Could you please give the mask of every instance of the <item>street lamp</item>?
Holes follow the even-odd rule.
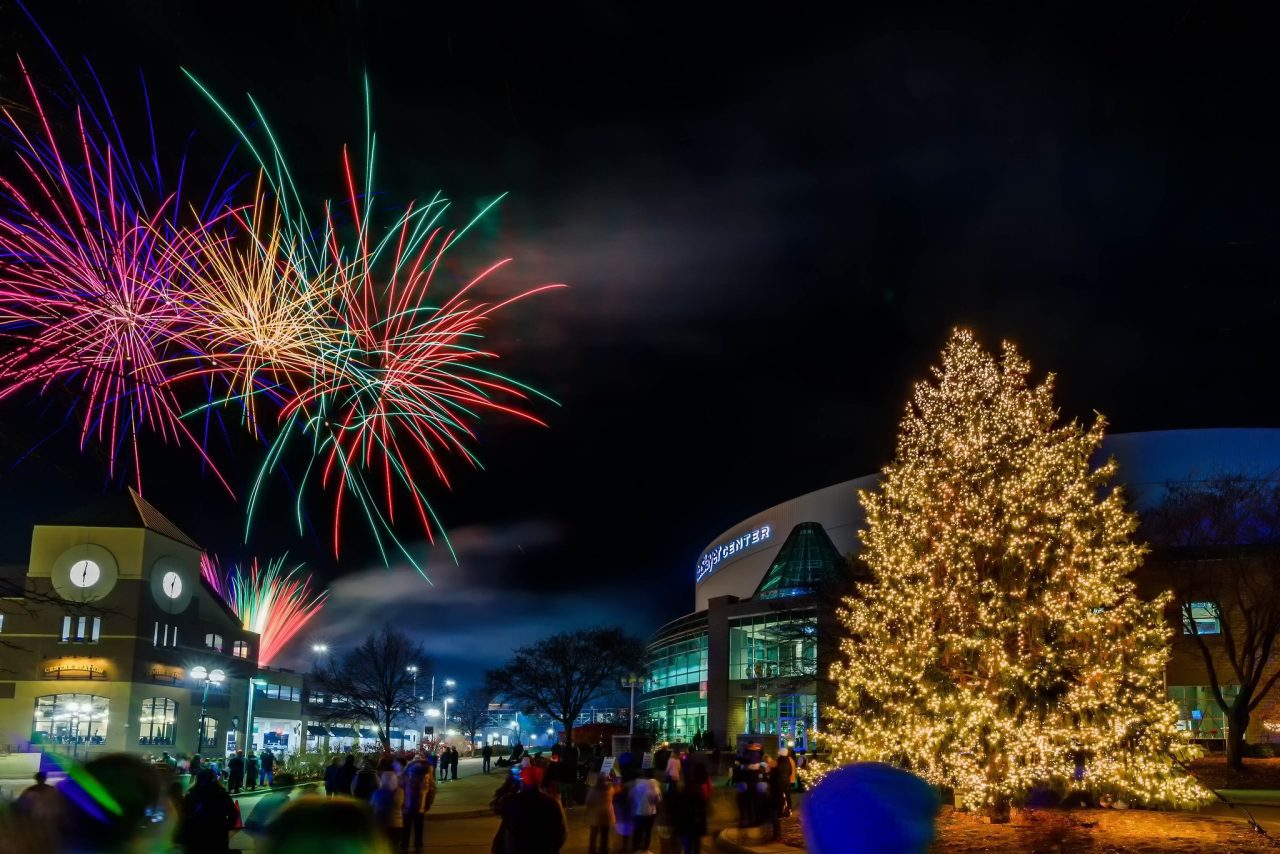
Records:
[[[629,735],[633,737],[634,731],[635,689],[642,684],[642,680],[634,672],[619,681],[622,687],[630,689]]]
[[[407,671],[412,674],[413,684],[413,688],[412,692],[414,697],[414,701],[415,707],[417,702],[420,698],[417,694],[416,683],[417,675],[419,668],[415,665],[410,665],[406,667]]]
[[[210,670],[202,665],[198,665],[191,670],[191,677],[195,680],[203,683],[202,704],[199,723],[199,736],[198,751],[204,749],[206,740],[207,697],[210,684],[220,684],[225,680],[226,676],[223,670],[216,668]]]

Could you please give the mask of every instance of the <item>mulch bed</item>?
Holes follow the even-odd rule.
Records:
[[[937,820],[938,837],[931,849],[936,854],[1055,854],[1059,852],[1097,852],[1101,854],[1196,854],[1209,851],[1225,854],[1274,854],[1278,850],[1241,823],[1192,814],[1135,810],[1072,810],[1042,809],[1016,810],[1009,824],[987,824],[982,816],[945,807]],[[798,848],[805,847],[797,818],[783,820],[783,843]]]
[[[1189,764],[1198,781],[1213,788],[1240,789],[1280,789],[1280,758],[1264,759],[1243,759],[1244,771],[1240,772],[1233,771],[1227,767],[1225,756],[1218,755],[1204,757]]]

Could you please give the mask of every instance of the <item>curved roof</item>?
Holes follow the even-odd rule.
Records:
[[[787,535],[804,522],[817,522],[829,537],[836,551],[843,555],[857,551],[857,531],[864,524],[858,491],[876,487],[880,474],[871,474],[803,494],[755,513],[721,533],[704,548],[695,567],[695,609],[705,608],[709,598],[728,594],[748,599],[762,584]],[[1280,428],[1207,428],[1112,434],[1103,439],[1102,457],[1114,456],[1118,464],[1117,483],[1125,488],[1133,505],[1140,510],[1159,502],[1169,484],[1203,481],[1224,474],[1242,474],[1259,479],[1280,480]]]

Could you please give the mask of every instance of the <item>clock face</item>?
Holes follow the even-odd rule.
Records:
[[[162,576],[162,591],[171,599],[176,599],[181,595],[183,588],[183,584],[181,576],[177,572],[169,571]]]
[[[71,601],[84,603],[101,599],[113,590],[119,575],[119,568],[114,556],[104,547],[90,543],[83,543],[67,549],[55,558],[50,568],[50,577],[56,594],[61,598]]]
[[[173,555],[165,555],[158,558],[152,565],[150,576],[150,585],[154,600],[165,613],[174,614],[184,611],[188,606],[195,591],[196,584],[192,580],[194,576],[190,562]]]
[[[102,574],[100,566],[95,561],[88,559],[83,559],[74,563],[70,570],[69,579],[76,587],[83,588],[91,587],[98,582]]]

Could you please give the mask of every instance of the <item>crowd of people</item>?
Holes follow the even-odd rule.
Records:
[[[392,753],[360,759],[353,755],[334,757],[324,769],[323,784],[309,784],[292,800],[287,792],[268,790],[245,817],[234,795],[272,784],[276,761],[270,752],[238,751],[223,759],[161,757],[153,762],[122,754],[100,757],[69,771],[67,779],[55,788],[42,773],[0,820],[0,854],[52,851],[113,851],[122,839],[148,834],[192,852],[227,851],[232,832],[242,828],[259,837],[259,847],[269,851],[338,850],[317,829],[355,840],[367,832],[371,838],[346,851],[423,851],[424,823],[441,785],[458,779],[458,750],[447,746],[436,753]],[[560,744],[547,755],[527,755],[519,745],[501,765],[509,770],[489,805],[501,821],[491,849],[496,854],[557,854],[569,835],[565,809],[582,806],[591,854],[642,852],[697,854],[707,833],[717,763],[708,768],[709,755],[667,750],[641,754],[625,753],[615,759],[581,758],[577,748]],[[802,758],[783,749],[768,757],[753,743],[733,757],[726,782],[735,792],[739,826],[772,825],[775,840],[791,808]],[[351,827],[335,830],[332,815],[346,815]],[[324,841],[318,848],[296,847],[302,837]]]

